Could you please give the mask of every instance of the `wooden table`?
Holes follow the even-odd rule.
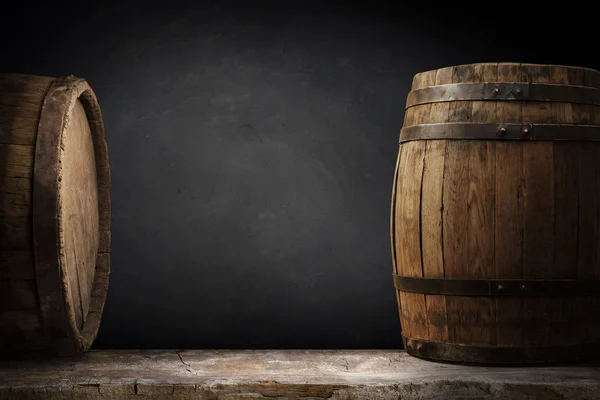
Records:
[[[600,362],[555,366],[521,368],[468,366],[434,363],[411,357],[402,351],[384,350],[319,350],[261,351],[251,350],[237,351],[181,350],[95,350],[77,358],[42,360],[0,361],[0,399],[95,399],[106,398],[129,399],[295,399],[425,399],[429,400],[454,399],[533,399],[554,400],[575,399],[579,400],[600,399]]]

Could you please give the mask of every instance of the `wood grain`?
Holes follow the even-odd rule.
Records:
[[[421,220],[420,215],[421,205],[420,201],[425,151],[425,143],[421,141],[405,143],[400,146],[401,155],[399,167],[399,172],[395,221],[396,237],[396,258],[398,273],[406,276],[423,277],[420,230]],[[406,326],[411,336],[426,339],[428,334],[425,298],[424,294],[401,293],[400,297],[404,312],[405,307],[412,311],[408,313],[403,313],[408,321]]]
[[[95,339],[106,296],[110,266],[110,171],[101,113],[94,94],[85,80],[73,77],[52,78],[18,74],[0,74],[0,354],[16,357],[38,352],[48,355],[67,355],[87,350]],[[52,248],[46,258],[35,255],[36,244]],[[56,146],[40,146],[44,138],[38,133],[43,130]],[[39,173],[44,174],[54,186],[41,186]],[[52,292],[43,292],[41,288],[52,282]],[[56,320],[48,317],[47,310],[55,310]]]
[[[62,170],[59,176],[61,183],[59,190],[60,208],[62,228],[61,232],[62,262],[70,282],[71,294],[75,308],[77,326],[82,327],[88,312],[90,302],[99,243],[98,193],[96,174],[96,164],[91,134],[84,108],[78,100],[73,111],[61,145],[61,161]]]
[[[600,144],[563,141],[419,140],[401,144],[400,153],[409,156],[399,164],[393,231],[397,273],[402,276],[449,279],[600,279]],[[600,339],[600,323],[592,316],[600,312],[599,296],[527,297],[506,298],[451,296],[428,294],[421,300],[420,294],[400,292],[403,308],[403,336],[459,345],[512,346],[565,345]],[[527,124],[600,125],[600,106],[563,102],[491,100],[437,102],[413,107],[403,125],[440,123]],[[512,63],[477,63],[442,68],[415,75],[411,90],[449,83],[484,82],[524,82],[595,87],[600,88],[600,71],[568,66]]]

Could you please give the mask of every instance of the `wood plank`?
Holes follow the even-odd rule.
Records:
[[[12,281],[31,280],[35,279],[35,269],[32,251],[0,251],[0,281]]]
[[[596,88],[600,88],[600,71],[588,68],[586,68],[584,73],[585,77],[585,85],[588,86]]]
[[[39,121],[40,107],[24,106],[8,106],[0,104],[0,144],[11,144],[35,146],[36,135]]]
[[[30,217],[4,217],[0,219],[0,250],[28,250],[32,248],[32,221]]]
[[[495,305],[496,313],[496,319],[495,323],[496,329],[496,344],[499,346],[520,346],[522,343],[523,328],[522,313],[521,312],[523,298],[498,298]]]
[[[589,106],[590,120],[590,124],[593,125],[600,125],[600,105],[591,105]]]
[[[540,102],[524,102],[521,104],[522,108],[522,124],[542,124],[559,123],[560,119],[564,109],[564,105],[560,103]]]
[[[447,296],[446,301],[448,325],[448,334],[450,342],[460,344],[489,345],[493,345],[497,342],[495,326],[496,320],[495,310],[490,299],[474,297],[454,296]]]
[[[432,103],[429,116],[428,123],[441,123],[448,122],[449,113],[450,109],[450,103],[444,102],[438,103]]]
[[[569,85],[569,68],[566,66],[550,65],[550,72],[549,83],[554,84]]]
[[[373,400],[378,399],[425,400],[474,399],[491,398],[517,400],[531,399],[544,400],[595,400],[600,389],[600,383],[595,379],[598,373],[597,363],[587,363],[546,366],[538,368],[491,368],[487,366],[463,366],[422,361],[399,350],[188,350],[184,351],[170,350],[97,350],[77,359],[76,364],[57,358],[43,361],[25,360],[6,362],[0,372],[5,379],[0,387],[3,399],[87,399],[205,399],[218,400],[299,399],[314,400],[327,398]]]
[[[414,107],[412,107],[405,110],[405,114],[403,122],[403,127],[407,127],[415,125],[415,117],[414,119],[415,114]]]
[[[449,84],[453,82],[454,71],[454,67],[445,67],[437,70],[436,72],[435,85]]]
[[[399,274],[405,276],[422,277],[421,233],[420,224],[421,187],[425,152],[425,141],[415,141],[400,145],[401,151],[399,171],[395,222],[396,236],[396,257]],[[412,337],[423,338],[428,337],[427,331],[425,297],[421,294],[415,294],[401,293],[402,311],[403,315],[402,322]]]
[[[587,304],[584,297],[576,296],[567,296],[563,299],[565,311],[563,315],[566,317],[567,321],[563,326],[567,327],[568,337],[567,343],[580,343],[584,342],[588,333],[589,318],[590,310],[586,308]]]
[[[468,164],[467,189],[467,203],[466,216],[463,217],[466,223],[466,230],[462,234],[465,239],[466,254],[463,253],[462,265],[455,266],[461,271],[456,271],[456,276],[471,279],[482,279],[493,276],[494,254],[495,185],[495,143],[469,141],[463,155],[463,163]],[[495,310],[495,299],[487,298],[478,298],[456,297],[447,297],[447,308],[449,323],[456,325],[449,328],[449,336],[454,343],[461,343],[486,344],[491,345],[496,343]],[[461,234],[455,230],[455,235]]]
[[[555,231],[554,261],[553,268],[545,273],[547,278],[564,279],[575,278],[577,274],[578,233],[579,215],[578,209],[579,205],[579,171],[578,158],[580,157],[578,144],[573,142],[554,142],[554,187],[555,209],[554,221]]]
[[[28,217],[31,213],[31,198],[30,193],[13,194],[7,193],[3,193],[0,198],[0,217]]]
[[[447,122],[460,123],[466,123],[470,122],[473,110],[473,101],[453,101],[448,103],[448,115]]]
[[[498,82],[523,82],[523,73],[522,68],[520,63],[501,62],[497,64],[498,72]]]
[[[522,64],[522,74],[524,81],[532,83],[551,83],[552,69],[552,65],[536,64]]]
[[[447,145],[447,157],[445,166],[443,196],[444,216],[443,225],[444,247],[444,275],[446,279],[470,279],[469,262],[469,242],[471,234],[469,230],[469,206],[468,201],[470,181],[469,155],[472,147],[477,144],[468,141],[449,141]],[[446,296],[446,306],[448,326],[448,337],[451,343],[495,343],[494,312],[489,299],[461,297],[455,296]]]
[[[436,76],[437,74],[437,70],[429,70],[431,71],[426,71],[415,74],[412,83],[411,90],[421,89],[426,87],[435,85]]]
[[[554,302],[550,299],[544,298],[534,298],[522,298],[520,303],[521,311],[522,338],[521,345],[526,346],[537,346],[547,344],[551,340],[550,331],[551,326],[559,326],[561,325],[551,324],[553,318],[552,314],[560,310],[562,301]],[[558,308],[550,309],[551,305]],[[559,314],[560,317],[565,314]],[[559,334],[557,331],[555,334]]]
[[[565,237],[569,236],[569,232],[577,231],[576,227],[568,228],[566,232],[562,231],[569,220],[575,222],[578,217],[576,211],[565,209],[570,206],[569,201],[565,202],[565,194],[556,197],[557,193],[566,189],[565,185],[570,186],[572,182],[566,182],[571,174],[579,174],[572,168],[568,168],[567,171],[562,170],[564,164],[568,163],[573,166],[573,162],[565,161],[565,149],[561,143],[553,143],[553,158],[557,158],[552,168],[554,175],[554,193],[555,211],[552,219],[554,230],[555,241],[553,259],[557,253],[563,258],[558,260],[554,259],[554,264],[544,272],[545,278],[553,278],[572,275],[568,270],[577,268],[577,264],[567,265],[563,264],[575,256],[574,264],[577,257],[577,249],[562,255],[564,245],[572,249],[578,246],[569,243],[574,237],[567,237],[567,243],[563,242]],[[567,317],[574,311],[568,308],[564,298],[549,298],[547,302],[547,308],[543,311],[549,311],[548,318],[543,322],[547,329],[539,334],[543,338],[558,344],[570,342],[570,325]],[[573,111],[571,103],[553,103],[552,106],[554,115],[551,123],[573,124]],[[538,328],[533,327],[533,335],[529,335],[527,343],[536,343],[535,336]],[[556,187],[558,172],[560,185]],[[574,196],[566,194],[567,198],[572,200]],[[586,75],[582,73],[579,78],[584,79]],[[572,75],[569,79],[571,84]],[[567,175],[563,175],[566,171]]]
[[[412,324],[411,320],[412,310],[412,304],[410,304],[407,298],[407,293],[402,291],[397,291],[399,295],[399,299],[398,303],[400,311],[400,321],[401,325],[402,335],[406,337],[413,337],[412,332]],[[416,327],[416,334],[418,335],[422,330]]]
[[[20,281],[0,281],[0,312],[19,310],[35,309],[38,307],[37,296],[37,289],[35,280],[22,280]]]
[[[553,268],[555,239],[554,224],[555,203],[554,194],[554,168],[549,168],[554,162],[554,143],[527,143],[524,147],[525,209],[524,278],[548,278]],[[564,317],[565,307],[563,298],[525,298],[522,303],[522,344],[532,346],[552,343],[554,341],[558,344],[568,342],[567,325]],[[532,103],[526,102],[523,106],[523,123],[543,124],[548,123],[571,123],[571,103]],[[535,83],[565,84],[569,82],[569,72],[554,66],[536,66],[531,69],[529,81]]]
[[[441,140],[427,141],[425,155],[421,204],[421,223],[423,258],[423,266],[424,276],[430,278],[444,278],[444,272],[442,223],[443,215],[443,205],[442,201],[443,195],[444,169],[447,141]]]
[[[427,321],[429,337],[429,340],[445,343],[449,341],[448,324],[446,305],[446,296],[438,295],[426,295],[425,299],[427,310]]]
[[[502,142],[496,144],[496,207],[495,230],[495,269],[497,278],[518,278],[522,277],[523,209],[523,198],[522,175],[523,153],[522,146]]]
[[[407,110],[408,123],[405,126],[415,125],[425,123],[427,122],[431,110],[432,104],[425,104],[421,105],[415,106]],[[412,89],[413,90],[435,85],[437,70],[431,70],[416,75],[413,80]]]
[[[552,269],[554,252],[554,203],[553,142],[532,142],[523,144],[523,181],[524,185],[523,212],[523,278],[534,279],[542,279],[547,277],[548,271]]]
[[[587,104],[583,104],[573,103],[571,104],[572,114],[572,122],[575,124],[589,125],[591,123],[590,118],[590,106]]]
[[[402,292],[403,297],[402,298],[403,309],[406,313],[408,320],[409,318],[410,332],[410,337],[419,339],[430,340],[427,311],[427,306],[425,302],[425,295],[417,293],[412,293]]]
[[[495,244],[495,277],[500,278],[518,278],[522,276],[523,217],[523,198],[522,177],[523,147],[514,143],[496,143],[496,168],[495,175],[496,179]],[[496,299],[495,305],[496,313],[496,344],[501,345],[520,345],[522,338],[522,329],[520,324],[521,314],[521,299]],[[498,108],[498,119],[508,115],[510,122],[518,122],[522,120],[519,109],[513,106],[511,111],[504,106]]]
[[[423,262],[424,276],[431,277],[444,277],[443,244],[443,182],[444,166],[446,154],[446,141],[432,141],[428,143],[425,163],[426,169],[423,177],[422,218]],[[424,298],[426,306],[428,333],[431,340],[444,342],[448,340],[448,329],[447,324],[445,296],[428,296]],[[431,103],[427,123],[439,123],[448,122],[451,107],[450,103]],[[454,71],[452,67],[437,69],[435,76],[435,85],[452,83],[454,78]]]
[[[27,333],[31,334],[40,332],[41,328],[41,321],[38,312],[33,309],[29,309],[25,310],[8,311],[0,313],[0,337],[7,338],[13,335]]]
[[[31,178],[33,173],[34,147],[22,145],[18,145],[0,144],[0,163],[4,166],[0,171],[0,177],[11,178]]]
[[[475,72],[475,64],[465,64],[459,65],[454,67],[452,73],[452,83],[463,83],[478,82],[480,78]]]
[[[595,168],[594,175],[596,179],[596,188],[597,190],[595,196],[600,202],[600,146],[597,145],[593,147],[594,149]],[[597,240],[594,246],[596,250],[594,267],[592,269],[594,278],[600,278],[600,232],[599,232],[597,236]],[[598,229],[600,231],[600,226]],[[600,321],[598,323],[600,326]],[[600,303],[597,304],[600,306]]]
[[[495,143],[483,141],[474,141],[469,143],[468,152],[464,156],[468,159],[462,162],[468,162],[468,170],[469,180],[467,194],[468,212],[466,237],[467,235],[467,262],[464,263],[462,275],[467,276],[471,279],[481,279],[494,277],[495,245],[494,235],[495,229]]]
[[[424,277],[431,278],[444,278],[443,241],[442,223],[443,217],[442,191],[444,179],[443,175],[445,162],[447,141],[428,141],[426,147],[421,204],[421,224],[422,234],[423,268]],[[425,300],[427,316],[428,333],[430,340],[444,342],[448,341],[448,330],[446,312],[445,296],[426,295]]]
[[[41,110],[45,95],[51,83],[54,79],[53,78],[19,74],[0,74],[0,93],[3,93],[0,97],[0,105],[20,107],[32,107]]]
[[[468,204],[469,182],[469,168],[467,156],[471,145],[468,141],[460,141],[452,140],[447,143],[446,161],[444,171],[443,198],[443,237],[444,277],[452,279],[463,279],[468,278],[468,272],[465,268],[468,264]]]
[[[502,102],[498,102],[497,105],[496,116],[498,121],[502,121],[502,123],[522,123],[523,118],[522,115],[523,107],[521,103],[506,101]],[[516,143],[502,143],[509,145],[513,145]]]
[[[596,265],[598,264],[596,247],[600,239],[599,225],[600,217],[600,199],[598,195],[600,189],[597,185],[596,171],[600,170],[599,160],[594,158],[600,146],[596,143],[579,143],[574,146],[578,154],[577,160],[578,164],[578,234],[577,277],[593,279],[598,273]]]
[[[600,341],[600,319],[597,318],[598,312],[597,310],[600,310],[600,295],[594,296],[587,296],[587,310],[595,310],[595,312],[587,312],[587,320],[588,322],[586,336],[586,341]]]
[[[494,123],[499,122],[497,115],[497,110],[498,102],[494,101],[472,101],[471,123]],[[475,79],[477,78],[482,82],[496,82],[498,79],[498,63],[487,63],[485,64],[478,64],[475,68]]]
[[[425,151],[425,141],[415,141],[402,144],[399,172],[396,211],[396,254],[399,273],[404,276],[418,277],[422,275],[420,244],[420,209],[421,185],[423,170],[423,163]]]
[[[544,321],[541,321],[548,332],[541,332],[542,337],[546,340],[548,345],[563,345],[570,342],[569,334],[570,328],[569,323],[570,315],[573,311],[566,308],[564,298],[560,297],[555,297],[551,298],[546,298],[547,306],[543,311],[547,313]],[[535,319],[529,323],[533,326],[534,331],[539,328],[533,325],[540,322],[540,321]],[[523,321],[526,325],[529,321]]]
[[[471,101],[453,101],[448,103],[449,107],[448,122],[457,122],[466,123],[471,119],[473,102]],[[476,76],[474,72],[474,65],[470,64],[455,66],[452,70],[452,79],[451,83],[463,83],[472,82]]]
[[[585,69],[578,67],[568,66],[568,84],[570,85],[581,86],[585,86],[586,84],[585,73]]]
[[[394,172],[394,176],[392,186],[392,192],[390,210],[390,232],[392,260],[393,274],[398,274],[397,264],[396,259],[396,243],[395,238],[396,234],[395,223],[396,206],[397,202],[398,174],[399,170],[401,150],[399,145],[399,150],[396,159],[396,163]],[[102,242],[100,238],[99,251],[103,249]],[[102,233],[100,237],[102,238]]]
[[[406,110],[406,116],[404,124],[404,128],[405,127],[426,123],[429,121],[429,116],[432,104],[425,104],[413,106]]]
[[[32,180],[24,178],[14,178],[0,177],[0,186],[2,189],[2,193],[13,194],[31,193],[32,187]]]

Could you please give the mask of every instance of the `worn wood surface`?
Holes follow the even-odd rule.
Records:
[[[95,271],[99,242],[98,191],[96,173],[96,164],[92,136],[86,114],[81,102],[77,101],[68,124],[67,131],[61,144],[61,163],[59,194],[60,201],[59,205],[62,216],[61,245],[63,252],[61,261],[68,271],[70,290],[73,300],[77,327],[81,328],[88,314]]]
[[[600,165],[600,144],[596,142],[510,142],[474,140],[419,140],[400,144],[392,207],[392,231],[395,274],[411,277],[458,279],[583,279],[600,277]],[[598,296],[503,298],[427,295],[396,291],[402,304],[400,318],[404,336],[443,343],[504,346],[560,345],[600,341],[600,319],[592,317],[600,312]],[[600,106],[562,102],[510,101],[450,101],[412,106],[406,110],[403,126],[438,123],[600,124]],[[483,63],[454,66],[415,74],[411,90],[442,84],[477,82],[524,82],[584,86],[600,88],[600,72],[591,69],[562,66],[510,63]]]
[[[99,398],[206,399],[357,399],[414,400],[493,399],[588,400],[600,398],[600,365],[595,363],[539,368],[500,368],[476,367],[431,363],[406,355],[403,351],[383,350],[329,351],[207,351],[153,351],[91,351],[78,358],[40,361],[0,361],[0,399],[94,399]]]
[[[75,78],[59,79],[18,74],[0,74],[0,356],[44,351],[60,353],[87,350],[95,337],[106,294],[110,259],[110,174],[101,114],[96,98],[85,80]]]

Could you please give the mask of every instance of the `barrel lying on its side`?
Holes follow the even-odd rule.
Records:
[[[600,350],[600,147],[600,71],[577,67],[508,63],[484,63],[449,67],[416,74],[408,98],[393,187],[391,225],[394,272],[404,342],[408,353],[427,359],[471,363],[516,364],[562,362],[599,356]]]
[[[88,350],[97,334],[107,292],[110,260],[110,174],[101,112],[95,95],[86,81],[72,76],[57,79],[19,74],[0,74],[0,356],[11,356],[29,354],[72,354]]]

